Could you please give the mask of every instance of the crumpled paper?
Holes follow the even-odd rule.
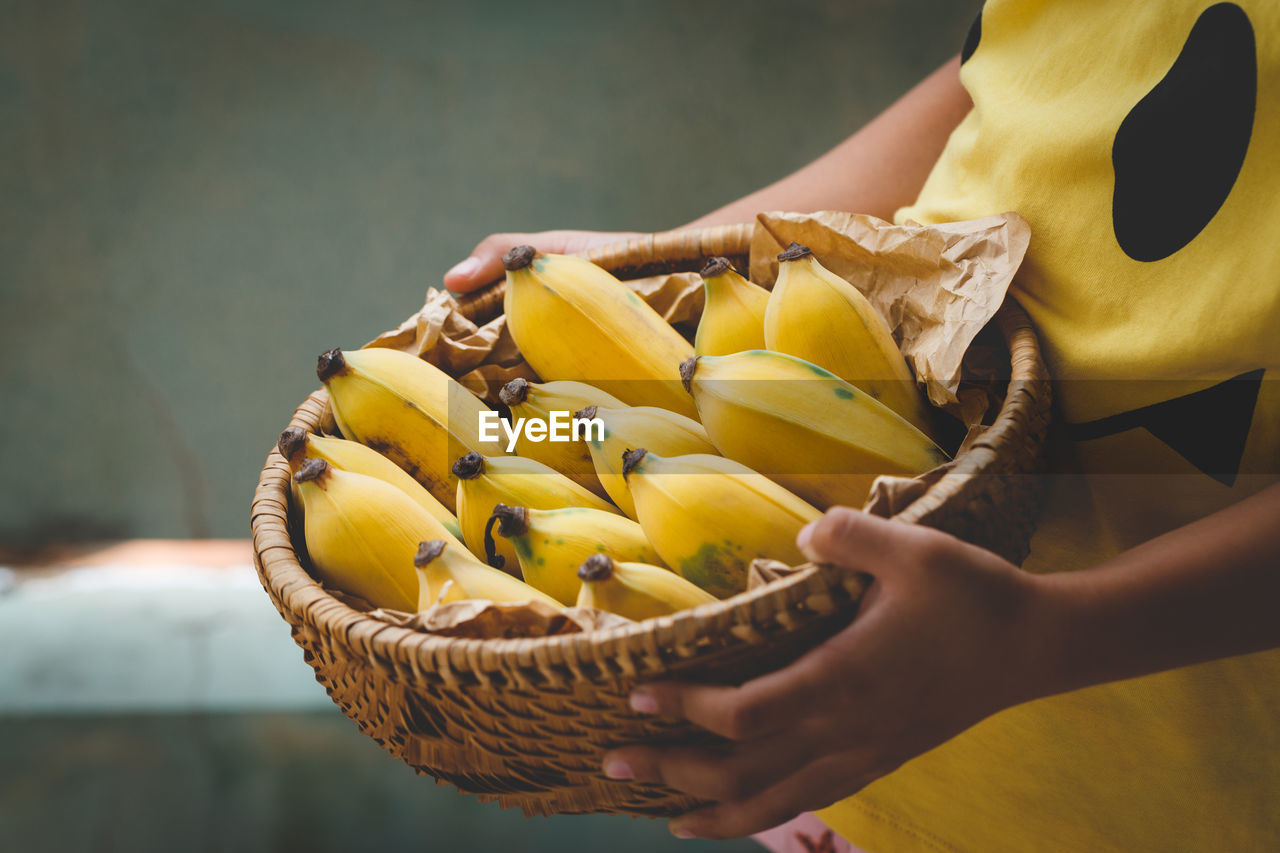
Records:
[[[833,211],[808,214],[769,212],[759,214],[751,246],[750,279],[770,287],[777,277],[776,255],[793,241],[808,246],[821,263],[859,289],[886,320],[902,350],[935,406],[957,404],[963,357],[980,330],[994,317],[1027,250],[1031,228],[1020,215],[1010,212],[974,220],[928,226],[914,224],[895,225],[872,216]]]
[[[543,637],[607,629],[632,624],[631,620],[608,612],[591,608],[558,608],[543,602],[502,603],[475,599],[436,605],[417,613],[383,609],[370,610],[366,615],[397,627],[443,636],[478,639],[506,639]]]
[[[891,518],[904,510],[954,468],[956,463],[954,459],[915,477],[905,477],[882,475],[875,479],[862,509],[871,514],[886,518]],[[969,427],[967,433],[955,455],[957,458],[985,433],[989,426],[974,422]]]
[[[429,290],[423,307],[393,330],[383,333],[365,347],[388,347],[417,355],[459,380],[462,385],[492,404],[497,402],[497,390],[514,378],[537,379],[536,373],[525,362],[507,330],[504,318],[500,316],[482,325],[477,325],[462,314],[450,294],[442,290]]]

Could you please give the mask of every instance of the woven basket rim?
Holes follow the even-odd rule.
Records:
[[[584,667],[606,672],[633,641],[641,641],[646,647],[695,644],[710,626],[727,629],[736,624],[750,625],[749,611],[777,612],[841,585],[852,573],[835,567],[817,567],[700,607],[623,626],[544,637],[512,639],[481,639],[448,637],[405,628],[375,619],[332,596],[302,565],[291,543],[288,525],[289,475],[288,465],[273,446],[266,459],[250,511],[255,563],[262,582],[280,603],[316,628],[365,647],[367,655],[394,663],[398,656],[415,675],[423,668],[442,673],[447,680],[456,677],[455,668],[487,681],[490,674],[539,667],[539,657],[549,666],[564,665],[580,675]],[[1019,430],[1017,383],[1040,383],[1046,379],[1030,319],[1010,295],[997,316],[1010,352],[1012,369],[1009,389],[986,441],[957,455],[954,467],[893,518],[913,523],[956,494],[989,464],[1002,435]],[[711,254],[743,256],[749,250],[751,225],[736,225],[649,234],[583,254],[606,267],[622,256],[637,266],[657,260],[694,261]],[[327,396],[322,388],[309,395],[295,412],[290,425],[316,431]],[[494,301],[493,289],[460,302]]]

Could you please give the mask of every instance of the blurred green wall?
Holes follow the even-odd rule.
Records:
[[[350,2],[32,0],[0,6],[0,542],[127,536],[243,536],[258,467],[295,404],[316,385],[313,359],[325,347],[358,346],[418,308],[426,288],[489,231],[569,227],[660,230],[683,222],[787,173],[836,143],[958,49],[977,3],[871,0],[418,3],[399,0]]]

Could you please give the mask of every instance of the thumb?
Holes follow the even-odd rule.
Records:
[[[834,507],[826,512],[823,517],[803,528],[797,538],[797,545],[810,560],[837,565],[878,575],[886,568],[906,560],[911,552],[918,549],[923,531],[915,526],[893,521],[846,507]]]

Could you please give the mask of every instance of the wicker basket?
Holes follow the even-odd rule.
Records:
[[[628,709],[627,696],[636,683],[662,678],[736,683],[784,664],[848,623],[856,611],[860,581],[837,569],[820,567],[694,610],[617,629],[523,640],[475,640],[426,635],[373,620],[329,595],[304,569],[290,524],[288,466],[273,449],[262,472],[251,513],[255,560],[263,585],[334,702],[385,750],[438,781],[532,814],[614,812],[668,817],[696,806],[693,798],[660,786],[608,780],[601,773],[600,761],[607,748],[634,742],[711,740],[711,734],[639,715]],[[1018,561],[1025,557],[1038,506],[1038,465],[1049,414],[1049,389],[1035,336],[1025,313],[1010,300],[996,317],[1011,355],[1009,387],[994,426],[959,457],[951,470],[894,518],[943,529]],[[623,278],[698,268],[707,257],[724,254],[745,268],[751,230],[747,225],[650,235],[590,252],[589,258]],[[480,322],[501,313],[502,284],[459,301],[465,314]],[[317,431],[328,405],[324,391],[317,391],[297,409],[289,425]]]

